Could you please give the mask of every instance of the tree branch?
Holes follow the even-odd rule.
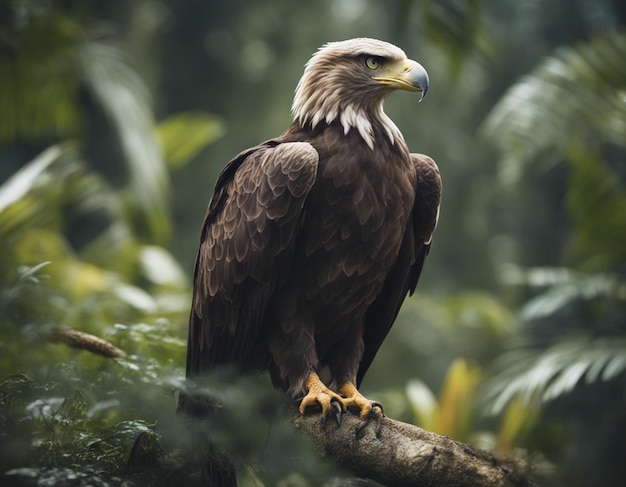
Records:
[[[89,351],[95,354],[101,355],[108,358],[125,357],[125,352],[104,339],[88,333],[82,332],[72,328],[62,328],[54,331],[49,337],[50,341],[55,342],[64,343],[70,347]]]
[[[430,432],[414,426],[384,417],[380,436],[376,437],[376,424],[369,424],[359,432],[361,421],[357,416],[350,413],[343,414],[340,426],[330,419],[322,426],[321,413],[301,415],[296,406],[288,406],[286,416],[297,429],[304,431],[310,436],[319,453],[334,460],[341,466],[362,477],[374,480],[387,486],[454,487],[537,487],[516,463],[496,458],[490,453]]]

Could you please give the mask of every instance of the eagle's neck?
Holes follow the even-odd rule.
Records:
[[[321,121],[329,125],[337,119],[342,126],[345,135],[352,129],[356,130],[372,151],[376,145],[375,129],[379,129],[389,141],[393,145],[404,140],[402,134],[392,120],[384,113],[383,106],[384,99],[373,100],[371,104],[365,106],[343,93],[331,93],[324,96],[305,96],[303,87],[299,85],[297,89],[292,108],[294,121],[302,128],[309,128],[314,129]]]

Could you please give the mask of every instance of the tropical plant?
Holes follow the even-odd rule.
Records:
[[[592,355],[599,360],[586,377],[591,381],[615,377],[621,370],[620,341],[594,341],[598,336],[626,334],[622,319],[611,311],[624,307],[624,284],[620,276],[626,257],[626,220],[622,217],[626,208],[626,190],[619,172],[619,157],[626,153],[626,121],[623,95],[626,88],[626,70],[621,61],[626,54],[626,36],[617,32],[578,46],[561,50],[514,86],[495,108],[485,124],[485,130],[505,155],[502,162],[504,174],[521,174],[530,164],[566,161],[570,166],[569,184],[564,204],[572,223],[572,243],[564,257],[573,267],[598,271],[590,276],[571,269],[533,269],[526,271],[508,265],[503,275],[512,284],[537,285],[546,290],[528,302],[522,311],[522,317],[526,322],[557,320],[564,310],[585,304],[599,311],[588,316],[582,309],[584,318],[571,317],[568,328],[572,331],[587,330],[593,334],[587,338],[576,337],[573,343],[559,344],[554,352],[563,359],[554,361],[540,361],[543,374],[525,374],[536,378],[531,390],[544,387],[557,376],[562,378],[543,397],[553,398],[570,390],[589,369]],[[592,353],[581,355],[579,349],[586,339],[586,344],[595,343]],[[617,364],[601,375],[602,369],[610,363]],[[579,366],[565,374],[566,369],[577,362]],[[509,382],[507,392],[516,388]],[[549,362],[553,368],[548,373],[546,367]],[[600,350],[608,352],[605,357]]]
[[[595,155],[603,156],[607,146],[614,145],[623,150],[626,145],[626,115],[624,109],[624,91],[626,87],[626,67],[621,61],[626,54],[626,35],[619,32],[612,32],[586,43],[560,49],[512,87],[494,107],[484,123],[483,132],[498,148],[502,156],[500,160],[501,173],[506,181],[516,181],[530,165],[548,165],[570,159],[571,153],[581,146]]]
[[[154,424],[173,422],[175,405],[173,390],[181,386],[185,347],[183,322],[188,309],[189,280],[174,257],[163,247],[171,225],[168,206],[169,168],[180,168],[223,133],[219,119],[203,112],[175,114],[156,126],[144,84],[119,48],[98,40],[80,21],[52,3],[26,9],[18,0],[3,8],[0,42],[0,148],[0,375],[0,468],[3,480],[22,483],[32,479],[53,484],[121,485],[119,477],[137,434],[155,438]],[[116,344],[123,352],[114,360],[56,343],[67,328],[94,334]],[[103,139],[119,145],[120,153],[99,153]],[[97,124],[98,137],[91,132]]]
[[[606,453],[611,443],[624,441],[624,396],[626,372],[626,286],[624,279],[626,256],[626,192],[623,175],[623,161],[626,154],[626,123],[624,97],[626,90],[626,35],[618,32],[600,36],[587,43],[561,49],[513,86],[492,111],[484,126],[485,133],[501,150],[501,180],[507,185],[517,181],[533,167],[548,168],[565,162],[568,175],[563,205],[571,226],[569,241],[563,252],[564,267],[523,269],[510,263],[502,268],[503,282],[521,287],[532,296],[518,314],[524,326],[522,336],[492,365],[495,373],[486,386],[486,400],[493,413],[501,413],[508,404],[520,404],[532,414],[540,406],[546,414],[542,425],[567,420],[569,440],[576,444],[593,444],[595,451]],[[618,462],[600,452],[592,461],[577,448],[564,472],[583,472],[560,478],[570,485],[586,485],[592,472],[604,472],[593,481],[603,485],[618,485],[622,475]],[[547,448],[554,459],[559,457],[559,450],[552,444]],[[611,417],[615,428],[605,429],[605,417]],[[567,414],[551,414],[567,405]]]

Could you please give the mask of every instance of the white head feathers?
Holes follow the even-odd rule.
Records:
[[[344,41],[327,43],[318,50],[307,63],[302,77],[297,86],[292,107],[293,119],[303,127],[309,124],[314,128],[323,121],[329,124],[338,118],[346,134],[351,128],[355,128],[373,151],[374,139],[372,121],[376,119],[381,123],[392,144],[398,139],[403,140],[400,131],[383,111],[383,101],[392,90],[383,89],[380,84],[372,82],[371,76],[366,76],[363,60],[367,55],[397,61],[406,60],[406,55],[401,49],[389,43],[374,39],[358,38]]]

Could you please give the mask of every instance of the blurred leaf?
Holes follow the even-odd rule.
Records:
[[[113,291],[118,298],[135,308],[149,314],[153,313],[158,310],[156,303],[150,294],[138,287],[123,283],[120,282],[113,286]]]
[[[140,250],[139,257],[143,274],[150,282],[160,286],[186,287],[187,283],[187,278],[180,265],[170,253],[162,247],[152,246],[143,246]]]
[[[586,266],[594,269],[603,270],[615,264],[626,262],[626,187],[620,175],[600,157],[588,151],[576,143],[571,145],[569,153],[572,169],[565,205],[572,220],[575,241],[573,251],[578,259],[585,259]],[[626,139],[626,118],[625,116],[624,136]],[[626,113],[626,102],[623,108]]]
[[[474,417],[474,397],[481,379],[481,370],[479,366],[469,364],[465,359],[455,359],[449,367],[438,400],[427,386],[421,381],[413,379],[407,383],[406,392],[413,415],[414,422],[421,427],[438,434],[447,435],[458,440],[467,440],[472,429]]]
[[[518,397],[510,402],[505,412],[498,434],[496,446],[496,450],[501,453],[507,453],[512,451],[514,447],[521,444],[525,438],[532,430],[536,425],[539,420],[542,411],[535,405],[530,405],[526,403]]]
[[[598,140],[626,147],[626,65],[623,61],[626,57],[626,34],[613,32],[574,47],[561,49],[513,86],[491,111],[483,127],[483,131],[499,148],[502,154],[501,173],[510,182],[519,178],[528,164],[540,162],[550,163],[566,155],[569,144],[574,141],[597,144]]]
[[[439,434],[444,434],[456,439],[465,439],[470,430],[473,411],[474,397],[481,378],[481,372],[480,367],[470,364],[462,359],[457,359],[450,366],[439,399],[439,406],[437,412],[437,419],[434,431]]]
[[[543,351],[536,351],[528,349],[510,352],[502,356],[497,367],[498,372],[487,384],[487,396],[492,414],[499,414],[512,401],[518,398],[528,407],[535,406],[537,401],[546,402],[553,400],[572,391],[579,384],[613,380],[617,375],[626,372],[626,339],[622,337],[610,337],[594,338],[584,336],[567,338]]]
[[[38,277],[36,277],[40,270],[46,266],[50,264],[50,262],[46,261],[32,267],[21,267],[19,274],[19,279],[21,280],[30,279],[34,280],[34,282],[38,282]]]
[[[82,259],[100,267],[105,268],[115,273],[126,280],[132,281],[137,275],[140,268],[139,257],[141,246],[136,240],[130,227],[123,222],[116,221],[98,235],[90,240],[86,244],[81,250],[80,255]]]
[[[219,139],[224,133],[224,126],[222,120],[218,117],[205,112],[194,111],[172,115],[158,124],[157,130],[165,158],[171,168],[178,169],[198,155],[205,147]]]
[[[147,90],[135,71],[131,68],[122,51],[111,46],[94,42],[83,44],[79,53],[80,63],[84,75],[100,104],[110,118],[116,130],[124,152],[130,173],[130,182],[126,192],[127,200],[139,213],[138,218],[146,224],[146,229],[154,240],[162,241],[170,232],[167,210],[169,183],[167,169],[154,136],[154,125]]]
[[[494,54],[494,48],[487,38],[482,23],[482,0],[426,0],[424,1],[416,2],[419,6],[428,38],[433,40],[447,54],[453,73],[458,74],[463,63],[470,55],[475,53],[492,58]]]
[[[500,278],[506,285],[522,285],[532,287],[546,287],[556,285],[569,284],[575,281],[577,273],[571,269],[563,267],[541,267],[523,268],[515,264],[507,263],[500,268]]]
[[[415,424],[429,431],[434,431],[436,426],[437,412],[438,406],[436,398],[426,384],[419,380],[413,379],[407,383],[406,392],[413,416],[413,420]]]
[[[14,174],[5,182],[0,187],[0,214],[6,210],[8,206],[16,202],[30,192],[40,180],[41,175],[61,156],[62,150],[60,146],[51,146],[34,159],[27,164]]]
[[[537,288],[547,288],[536,296],[528,300],[520,310],[520,317],[527,322],[534,320],[549,318],[565,307],[576,302],[588,302],[598,298],[618,301],[623,300],[626,295],[626,285],[616,274],[606,273],[587,274],[563,268],[539,268],[523,269],[509,264],[502,274],[504,282],[515,285],[526,285]]]

